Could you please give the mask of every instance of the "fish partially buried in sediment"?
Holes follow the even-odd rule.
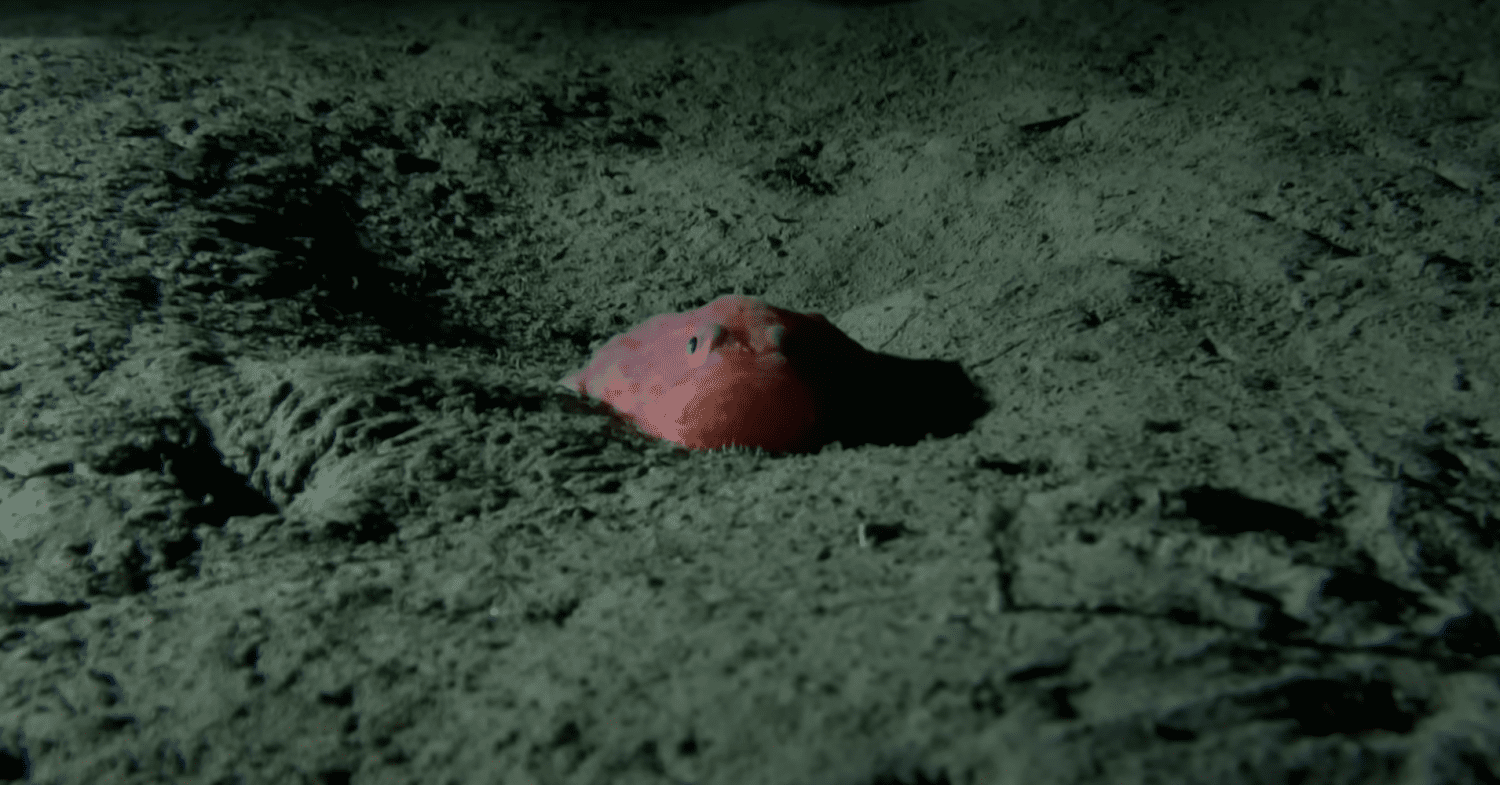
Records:
[[[654,317],[604,343],[585,367],[558,380],[563,387],[601,401],[644,433],[695,449],[711,449],[737,444],[778,452],[814,451],[839,436],[830,425],[841,398],[850,394],[858,369],[873,360],[873,355],[819,314],[792,312],[744,295],[725,295],[695,310]]]

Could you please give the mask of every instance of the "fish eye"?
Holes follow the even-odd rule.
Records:
[[[688,364],[691,367],[700,367],[707,362],[716,349],[723,344],[727,331],[722,324],[716,324],[706,329],[702,329],[688,339],[685,345],[686,355],[690,360]]]

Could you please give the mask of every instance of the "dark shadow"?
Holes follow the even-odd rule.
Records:
[[[1472,609],[1465,613],[1447,620],[1437,636],[1445,642],[1451,650],[1460,654],[1476,657],[1484,657],[1500,654],[1500,634],[1493,620],[1488,616]]]
[[[271,164],[262,157],[280,153],[287,142],[268,132],[252,131],[237,135],[205,136],[194,149],[182,153],[173,169],[163,173],[176,201],[206,211],[201,234],[183,246],[188,273],[180,287],[199,297],[222,297],[231,314],[239,302],[302,301],[307,319],[282,315],[249,322],[244,330],[276,335],[295,335],[307,341],[358,340],[374,351],[392,343],[488,346],[491,338],[446,318],[447,290],[454,284],[436,264],[409,270],[401,260],[403,249],[388,247],[362,226],[368,212],[354,195],[357,186],[326,183],[325,167],[352,155],[344,149],[314,151],[322,159],[310,164]],[[396,158],[396,170],[404,175],[433,172],[438,163],[402,152]],[[358,149],[356,142],[397,146],[401,143],[377,131],[352,131],[344,147]],[[136,299],[153,304],[174,297],[170,286],[164,294],[139,281],[131,290]],[[270,258],[246,263],[252,249],[270,250]],[[434,209],[440,209],[450,194],[434,195]],[[195,259],[199,252],[212,254],[213,265]]]
[[[1293,733],[1304,736],[1327,736],[1335,734],[1354,734],[1377,730],[1405,733],[1410,731],[1425,712],[1421,706],[1398,703],[1392,683],[1382,680],[1370,680],[1354,675],[1341,679],[1319,678],[1298,678],[1237,698],[1236,702],[1249,708],[1256,716],[1269,719],[1292,719],[1296,724]]]
[[[447,346],[473,344],[480,336],[447,323],[443,316],[444,300],[430,293],[452,285],[437,271],[430,269],[421,274],[395,269],[387,252],[371,247],[357,227],[364,211],[348,195],[330,187],[282,192],[265,206],[253,205],[239,206],[234,217],[221,218],[210,224],[219,236],[231,242],[274,250],[279,257],[259,282],[246,288],[246,293],[268,300],[292,298],[303,292],[311,292],[311,301],[323,322],[346,326],[362,321],[378,326],[391,341],[403,343],[435,343]]]
[[[1312,542],[1324,537],[1337,536],[1338,530],[1288,507],[1244,496],[1236,491],[1205,486],[1196,486],[1181,490],[1178,495],[1185,517],[1196,519],[1202,531],[1217,536],[1230,537],[1244,533],[1258,531],[1274,533],[1289,541]]]
[[[959,363],[951,361],[910,359],[884,354],[871,353],[857,363],[840,370],[840,377],[831,387],[838,392],[827,404],[828,442],[839,441],[846,447],[869,444],[882,445],[913,445],[929,435],[940,438],[965,432],[992,407],[982,388],[975,384]]]
[[[1429,612],[1433,609],[1421,600],[1421,595],[1394,585],[1374,575],[1337,567],[1331,569],[1330,576],[1321,582],[1311,598],[1313,603],[1331,602],[1337,605],[1361,605],[1372,619],[1383,624],[1402,624],[1411,614]]]

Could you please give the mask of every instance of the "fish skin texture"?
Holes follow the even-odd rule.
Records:
[[[713,449],[736,444],[778,452],[813,452],[837,437],[834,411],[851,392],[850,383],[874,356],[820,314],[792,312],[744,295],[725,295],[693,311],[655,316],[603,344],[584,367],[558,380],[563,387],[606,404],[614,413],[644,433],[694,449]]]

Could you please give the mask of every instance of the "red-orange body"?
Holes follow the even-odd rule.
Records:
[[[778,308],[751,297],[727,294],[693,311],[656,316],[605,343],[584,368],[559,380],[563,386],[601,401],[645,433],[698,450],[737,444],[778,452],[815,450],[831,438],[826,423],[829,407],[836,404],[840,370],[867,352],[818,313],[804,314]]]

